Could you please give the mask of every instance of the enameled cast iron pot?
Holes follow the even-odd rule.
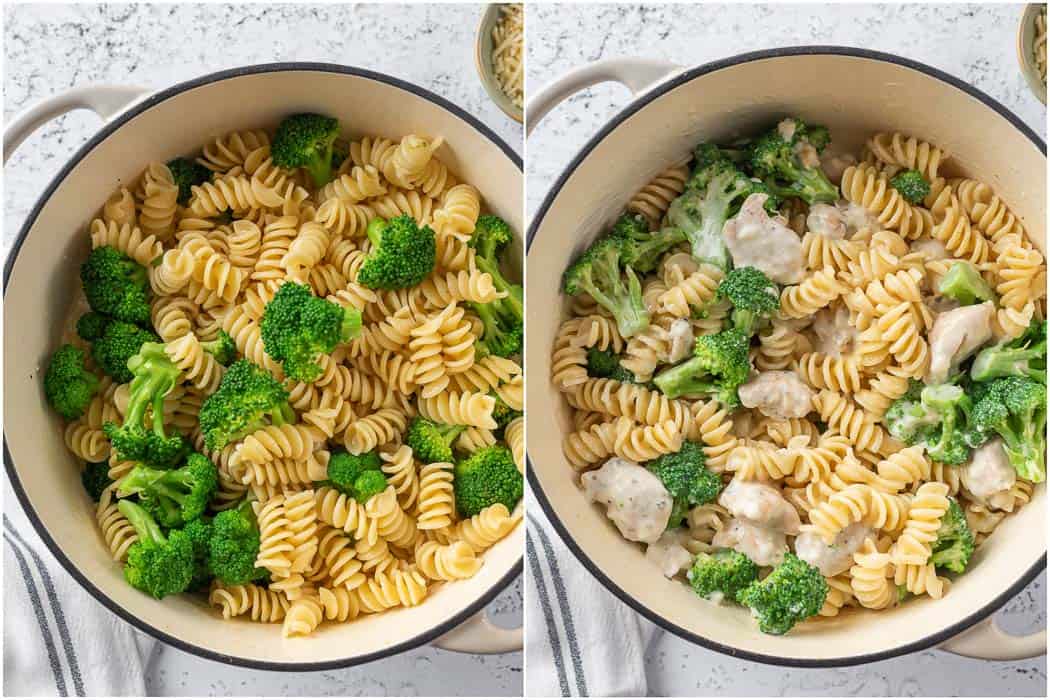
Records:
[[[550,351],[559,321],[567,315],[567,299],[558,292],[561,273],[575,256],[619,215],[631,194],[702,139],[717,140],[753,132],[788,114],[829,126],[837,148],[858,154],[865,138],[877,131],[899,131],[931,140],[952,152],[951,171],[975,176],[992,183],[1022,220],[1037,246],[1045,252],[1046,163],[1044,142],[999,103],[957,79],[932,68],[891,55],[837,47],[803,47],[751,53],[689,69],[649,60],[618,59],[585,66],[550,84],[529,100],[526,123],[531,130],[550,109],[574,92],[599,82],[618,81],[639,94],[589,141],[553,185],[529,228],[527,304],[530,309],[527,340],[530,483],[538,501],[575,555],[610,591],[660,626],[694,643],[735,656],[776,664],[819,667],[870,662],[938,645],[959,653],[986,658],[1020,658],[1045,653],[1045,632],[1015,638],[1002,633],[988,617],[1046,567],[1046,488],[1038,487],[1032,502],[1005,522],[977,555],[970,571],[958,579],[942,601],[920,598],[889,612],[848,611],[835,619],[806,624],[782,638],[760,634],[744,608],[705,604],[680,582],[666,580],[644,558],[642,548],[623,539],[601,510],[586,501],[562,452],[560,436],[570,430],[569,409],[549,381]]]
[[[409,83],[370,71],[329,64],[292,63],[254,66],[212,74],[154,93],[139,88],[89,87],[50,98],[12,121],[4,135],[6,157],[37,125],[72,109],[89,108],[108,122],[59,172],[30,213],[4,269],[5,463],[15,491],[41,537],[67,571],[99,601],[143,631],[186,651],[225,662],[274,670],[317,670],[358,664],[432,642],[449,649],[476,652],[500,652],[521,648],[521,631],[496,628],[480,611],[522,570],[522,527],[484,554],[485,565],[474,578],[438,588],[421,606],[362,617],[350,624],[321,626],[312,637],[283,640],[280,625],[260,625],[243,620],[225,621],[201,599],[175,595],[159,602],[129,587],[97,532],[93,509],[77,478],[77,462],[64,446],[59,419],[46,404],[41,387],[41,369],[57,343],[79,283],[78,266],[90,250],[86,226],[118,183],[131,183],[148,163],[198,151],[204,143],[234,129],[274,126],[291,112],[314,111],[338,116],[349,136],[380,135],[395,139],[410,132],[444,137],[447,144],[437,153],[456,174],[482,188],[487,208],[507,220],[515,231],[523,231],[521,157],[479,121],[445,99]],[[513,263],[521,263],[520,239]]]

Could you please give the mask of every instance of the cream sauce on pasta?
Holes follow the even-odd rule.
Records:
[[[606,505],[606,513],[627,540],[651,543],[657,541],[665,529],[673,506],[673,500],[658,477],[640,465],[625,459],[615,457],[608,460],[600,469],[583,474],[581,478],[587,499]]]

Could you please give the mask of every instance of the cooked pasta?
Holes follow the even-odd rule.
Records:
[[[519,108],[523,107],[524,84],[524,55],[523,51],[525,18],[523,4],[509,4],[500,6],[500,15],[492,30],[492,48],[491,59],[494,75],[501,91]]]

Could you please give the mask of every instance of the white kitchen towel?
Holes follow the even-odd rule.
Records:
[[[5,476],[3,528],[4,550],[4,696],[146,696],[145,672],[150,654],[158,643],[127,624],[93,598],[62,568],[36,534]],[[96,536],[93,530],[85,530],[85,537]]]
[[[543,513],[533,506],[527,518],[526,598],[528,633],[526,637],[526,694],[530,697],[582,696],[601,697],[622,696],[635,697],[648,695],[644,655],[657,630],[656,626],[636,613],[601,585],[565,546]]]

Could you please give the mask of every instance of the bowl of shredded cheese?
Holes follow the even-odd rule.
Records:
[[[1047,91],[1047,5],[1040,3],[1027,4],[1021,19],[1018,35],[1018,56],[1022,72],[1030,88],[1039,100],[1046,105]]]
[[[523,119],[524,75],[524,8],[522,4],[489,4],[483,14],[476,34],[476,63],[480,79],[490,97],[509,117],[521,123]]]

